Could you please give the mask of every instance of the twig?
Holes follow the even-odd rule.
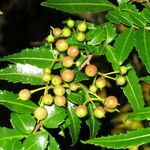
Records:
[[[41,121],[38,121],[33,131],[34,132],[36,132],[41,126]]]

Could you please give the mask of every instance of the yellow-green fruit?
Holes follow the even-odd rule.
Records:
[[[68,48],[68,42],[64,39],[59,39],[56,43],[56,47],[58,51],[62,52],[67,50]]]
[[[74,27],[75,22],[73,21],[75,20],[70,19],[68,21],[67,19],[67,23],[66,21],[68,27],[70,28]]]
[[[51,105],[53,101],[53,98],[51,94],[45,94],[42,98],[42,102],[47,105]]]
[[[62,85],[58,85],[54,87],[54,91],[53,89],[55,95],[59,96],[63,96],[65,93],[65,89]]]
[[[107,83],[106,79],[103,77],[99,77],[96,81],[96,83],[95,81],[96,87],[97,87],[101,89],[105,87]]]
[[[124,76],[119,75],[116,80],[116,84],[122,86],[120,85],[124,85],[126,82],[126,80]]]
[[[86,34],[82,32],[78,32],[76,35],[76,37],[77,41],[82,42],[84,41],[86,37],[85,35]]]
[[[60,76],[58,75],[54,75],[52,78],[51,83],[56,86],[61,84],[62,82],[62,80]]]
[[[65,67],[69,68],[70,67],[74,64],[74,62],[73,58],[69,56],[65,56],[62,61],[62,65]]]
[[[42,76],[42,80],[45,82],[49,82],[51,79],[51,75],[48,73],[44,72]]]
[[[65,105],[67,101],[65,97],[63,96],[55,96],[54,99],[54,103],[58,106],[65,106]]]
[[[85,74],[90,77],[94,77],[97,73],[97,67],[95,65],[91,64],[90,64],[86,66],[85,70]]]
[[[81,32],[85,32],[87,29],[87,24],[84,22],[86,21],[79,23],[77,27],[77,30]]]
[[[31,95],[31,94],[30,90],[26,89],[24,89],[20,91],[19,94],[19,98],[24,101],[26,101],[30,99]]]
[[[38,120],[42,120],[46,118],[47,114],[47,113],[46,109],[42,107],[39,107],[35,109],[34,113],[34,117]]]
[[[54,27],[53,32],[54,37],[59,38],[62,32],[63,31],[59,28],[55,28]]]
[[[97,107],[94,111],[94,113],[95,117],[100,119],[101,118],[105,117],[105,109],[102,107],[101,106]]]
[[[88,108],[84,105],[80,105],[78,106],[77,106],[75,110],[75,114],[80,118],[82,118],[86,116],[88,112],[87,109]]]
[[[69,28],[65,27],[62,29],[62,34],[64,37],[68,37],[71,36],[71,30]]]

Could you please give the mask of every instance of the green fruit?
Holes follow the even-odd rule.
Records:
[[[54,103],[58,106],[65,106],[66,102],[67,102],[65,97],[63,96],[55,96],[54,99]]]
[[[86,34],[82,32],[78,32],[76,35],[76,37],[77,41],[82,42],[84,41],[86,36],[84,35]]]
[[[104,102],[106,107],[112,109],[116,108],[118,105],[118,99],[114,96],[108,96],[107,98],[106,96],[105,102]]]
[[[86,21],[79,23],[77,27],[77,30],[81,32],[85,32],[87,29],[87,24],[84,22]]]
[[[105,111],[103,107],[100,106],[98,107],[94,110],[94,114],[96,118],[100,118],[98,119],[105,117]]]
[[[58,51],[62,52],[67,50],[68,48],[68,42],[64,39],[59,39],[56,43],[56,47]]]
[[[84,105],[80,105],[78,106],[77,106],[75,110],[75,114],[80,118],[82,118],[86,116],[88,112],[87,109],[88,108]]]
[[[63,81],[68,82],[69,82],[73,81],[74,77],[74,72],[72,70],[68,69],[66,70],[65,70],[61,73],[61,77]]]
[[[53,34],[55,38],[59,38],[62,32],[63,31],[59,28],[54,28],[53,30]]]
[[[97,67],[95,66],[96,65],[90,64],[86,66],[85,71],[86,75],[90,77],[94,77],[97,73]]]
[[[70,19],[68,20],[67,21],[67,25],[69,28],[73,28],[75,23],[74,20]]]
[[[65,37],[67,37],[71,36],[71,30],[69,28],[65,27],[64,27],[62,31],[62,35]]]
[[[44,74],[42,76],[42,80],[45,82],[49,82],[51,79],[51,75],[48,73],[44,72]]]
[[[46,40],[49,42],[54,42],[55,41],[55,37],[51,34],[47,36]]]
[[[121,75],[123,75],[127,73],[127,67],[125,66],[121,66],[119,69]]]
[[[45,94],[42,98],[42,102],[47,105],[51,105],[53,101],[53,98],[51,94]]]
[[[75,91],[79,88],[78,84],[74,83],[70,83],[69,88],[71,91]]]
[[[50,74],[51,72],[52,71],[48,68],[46,68],[45,67],[44,72]]]
[[[78,56],[79,54],[79,48],[78,50],[77,46],[70,46],[68,49],[67,53],[68,55],[69,56],[73,58]]]
[[[105,111],[111,113],[112,113],[116,111],[116,108],[113,109],[111,108],[104,107]]]
[[[124,76],[119,75],[116,80],[116,84],[122,86],[120,85],[124,85],[126,82],[126,80]]]
[[[69,68],[70,67],[74,64],[74,62],[73,58],[69,56],[65,56],[62,61],[62,65],[65,67]]]
[[[92,92],[96,93],[97,89],[98,88],[94,85],[90,85],[89,90]]]
[[[20,91],[19,94],[19,98],[24,101],[26,101],[30,99],[31,95],[31,94],[30,90],[26,89],[24,89]]]
[[[61,84],[62,82],[62,80],[60,76],[58,75],[54,75],[52,78],[51,83],[56,86]]]
[[[46,109],[42,107],[39,107],[35,109],[34,113],[34,117],[38,120],[42,120],[46,118],[47,114],[47,113]]]
[[[95,81],[96,87],[97,87],[101,89],[105,87],[107,83],[106,79],[103,77],[99,77],[96,81],[96,83]]]
[[[53,90],[55,95],[59,96],[63,96],[65,93],[65,89],[62,85],[58,85],[56,86],[55,86]]]

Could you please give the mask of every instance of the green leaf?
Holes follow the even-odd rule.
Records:
[[[101,26],[99,26],[94,29],[96,30],[92,30],[91,32],[88,32],[86,36],[87,36],[87,40],[89,40],[88,43],[89,45],[93,45],[93,46],[101,44],[102,40],[103,42],[105,38],[106,37],[104,28]]]
[[[82,71],[76,70],[74,71],[75,75],[75,82],[77,82],[77,83],[82,81],[89,80],[89,78],[86,74],[81,72]]]
[[[49,134],[50,142],[49,147],[48,145],[48,150],[60,150],[59,145],[56,141],[54,137],[53,136]]]
[[[150,19],[150,8],[144,8],[144,11],[143,9],[142,14],[147,21],[148,22],[150,22],[149,17]]]
[[[4,60],[9,61],[15,63],[30,64],[34,66],[36,66],[40,68],[51,68],[55,60],[54,59],[53,53],[51,52],[49,47],[43,46],[44,47],[28,48],[23,50],[19,53],[14,54],[7,56],[2,59],[4,62]]]
[[[136,47],[140,57],[141,57],[142,60],[145,65],[148,72],[150,73],[150,41],[149,43],[150,39],[150,31],[149,31],[142,29],[141,30],[137,30],[136,33]]]
[[[27,64],[21,64],[17,63],[16,65],[11,65],[8,67],[1,70],[0,71],[0,79],[2,79],[6,80],[10,82],[17,83],[21,82],[25,84],[38,85],[42,85],[45,83],[42,80],[41,75],[42,77],[43,69],[38,68],[35,66],[34,66]]]
[[[48,141],[48,133],[44,131],[40,131],[40,132],[33,133],[28,136],[24,141],[23,145],[25,150],[45,150],[46,147],[48,142],[47,139]]]
[[[120,66],[125,60],[126,60],[129,54],[132,50],[135,44],[134,35],[135,31],[134,33],[134,29],[130,28],[132,29],[128,29],[123,32],[116,38],[114,46],[115,48],[115,55],[117,60],[118,60]]]
[[[26,134],[30,134],[34,129],[36,122],[34,118],[34,117],[29,114],[24,114],[12,113],[11,116],[11,122],[13,127],[17,130]]]
[[[107,22],[104,26],[104,27],[106,34],[106,41],[105,39],[106,44],[107,44],[113,41],[117,34],[116,35],[116,30],[114,26],[109,22]]]
[[[48,115],[42,122],[43,125],[48,128],[57,128],[64,120],[66,116],[66,112],[64,108],[54,105],[50,106],[47,106],[45,107],[48,113]]]
[[[87,0],[69,0],[71,1],[65,0],[47,0],[44,2],[42,2],[42,5],[48,7],[53,8],[64,11],[64,12],[75,13],[82,13],[91,12],[93,13],[100,12],[112,9],[115,7],[111,3],[106,0],[93,0],[95,1]]]
[[[37,106],[36,105],[36,104],[31,101],[23,101],[19,99],[18,100],[18,95],[16,94],[10,93],[12,92],[4,91],[0,90],[0,105],[3,105],[7,107],[11,110],[19,113],[33,113],[33,112]]]
[[[128,148],[134,146],[139,146],[143,144],[148,143],[150,142],[150,128],[144,128],[140,129],[136,131],[130,131],[127,133],[126,134],[114,135],[106,137],[102,137],[89,140],[88,140],[82,143],[89,144],[93,144],[97,146],[101,146],[103,147],[119,149],[121,148],[123,149]]]
[[[147,77],[141,77],[140,80],[146,82],[150,84],[150,76],[145,76]]]
[[[7,140],[0,142],[0,149],[3,150],[23,150],[23,146],[21,142],[22,141],[20,141],[17,139],[13,139],[11,140]]]
[[[21,139],[25,137],[27,135],[14,129],[4,128],[0,128],[0,147],[1,145],[4,141],[16,139],[20,140]]]
[[[81,126],[81,120],[76,116],[74,107],[73,107],[71,103],[69,103],[68,108],[68,113],[71,123],[70,127],[69,125],[69,129],[71,136],[72,140],[72,144],[75,145],[78,139]]]
[[[95,138],[98,133],[99,130],[101,125],[100,121],[96,118],[95,118],[94,114],[94,110],[92,104],[89,104],[88,108],[90,116],[89,117],[87,121],[86,120],[86,124],[89,126],[90,132],[90,139]]]
[[[138,111],[136,111],[132,113],[128,116],[128,120],[136,120],[134,121],[139,120],[150,120],[150,107],[146,107]]]

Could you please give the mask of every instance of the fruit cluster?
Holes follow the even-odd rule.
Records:
[[[86,38],[86,32],[88,29],[88,24],[84,21],[77,23],[73,20],[70,19],[65,22],[66,26],[62,29],[58,28],[54,28],[50,31],[50,35],[46,39],[50,45],[50,49],[56,56],[56,60],[53,65],[53,67],[55,63],[58,63],[62,66],[55,71],[54,72],[53,68],[45,68],[41,77],[46,86],[36,89],[32,90],[24,89],[19,92],[19,99],[24,101],[29,100],[32,94],[40,90],[44,90],[44,94],[39,101],[40,105],[34,112],[35,118],[39,121],[45,119],[47,115],[47,110],[45,109],[45,105],[52,105],[54,104],[60,107],[65,107],[68,105],[67,100],[67,90],[75,92],[81,90],[85,92],[87,100],[81,105],[76,106],[75,111],[76,115],[80,118],[86,117],[88,113],[88,109],[87,107],[90,102],[93,107],[95,117],[99,118],[103,118],[107,112],[112,112],[116,111],[119,104],[118,99],[114,96],[109,96],[105,98],[101,98],[97,93],[106,87],[108,83],[108,79],[115,80],[117,85],[124,85],[126,81],[124,76],[127,72],[128,68],[125,66],[121,66],[117,71],[106,73],[100,73],[98,67],[94,64],[90,64],[88,57],[79,65],[76,63],[81,55],[81,53],[78,46],[74,45],[70,45],[67,39],[70,37],[74,37],[77,41],[84,43]],[[75,80],[76,76],[75,73],[75,69],[85,74],[91,80],[90,85],[87,84],[85,85],[80,82],[77,83]],[[112,76],[116,75],[116,77]]]

